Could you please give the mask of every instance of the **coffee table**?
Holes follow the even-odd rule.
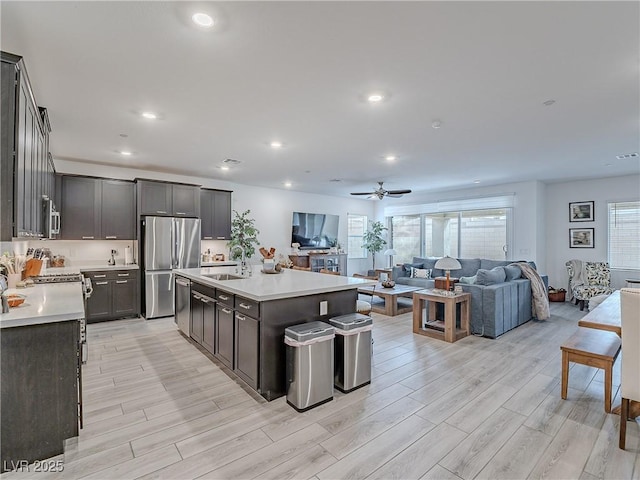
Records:
[[[358,288],[358,292],[364,294],[377,296],[384,300],[384,308],[380,308],[372,303],[372,311],[389,316],[394,316],[412,311],[413,306],[398,306],[398,297],[411,298],[414,292],[424,288],[405,285],[400,285],[396,284],[393,288],[384,288],[379,282],[375,287],[371,286],[365,286]]]

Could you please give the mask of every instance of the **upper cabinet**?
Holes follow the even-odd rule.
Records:
[[[46,109],[37,106],[22,57],[4,52],[0,52],[2,98],[0,108],[1,112],[0,189],[0,240],[7,241],[14,237],[42,237],[44,232],[43,197],[50,194],[48,178],[49,160],[49,139],[50,127]]]
[[[196,217],[200,217],[200,189],[198,186],[137,179],[137,190],[139,210],[138,211],[139,215],[164,215],[173,216]]]
[[[135,239],[135,183],[128,181],[103,179],[90,177],[72,176],[62,176],[62,187],[61,238],[89,240],[96,239],[109,239],[128,240]]]
[[[225,240],[230,239],[231,231],[231,192],[227,191],[206,189],[201,189],[200,193],[201,231],[202,240]]]

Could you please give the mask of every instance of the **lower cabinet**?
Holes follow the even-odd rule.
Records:
[[[235,316],[235,370],[238,375],[254,389],[258,389],[259,343],[259,331],[260,321],[249,316],[236,311]]]
[[[82,273],[92,280],[93,292],[86,302],[86,316],[87,324],[139,315],[140,310],[138,274],[138,270],[104,270],[102,271],[86,271]]]
[[[217,311],[217,334],[216,336],[217,346],[215,355],[223,364],[232,369],[234,368],[234,313],[232,308],[226,305],[218,303],[216,307]]]
[[[200,344],[211,353],[215,353],[216,302],[213,296],[213,289],[209,289],[196,284],[192,284],[191,301],[191,323],[190,327],[191,333],[191,338]]]

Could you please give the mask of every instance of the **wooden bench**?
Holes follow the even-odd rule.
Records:
[[[561,396],[563,400],[567,398],[569,367],[569,362],[572,362],[603,369],[605,373],[604,409],[606,413],[611,413],[612,389],[612,371],[613,365],[621,349],[621,342],[619,336],[612,332],[586,328],[579,328],[579,330],[560,347],[562,352],[562,377]]]

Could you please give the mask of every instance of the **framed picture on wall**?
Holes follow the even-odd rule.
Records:
[[[569,236],[570,248],[594,248],[594,228],[574,228],[569,230]]]
[[[569,208],[570,222],[590,222],[594,221],[594,201],[588,201],[584,202],[577,202],[569,203]]]

